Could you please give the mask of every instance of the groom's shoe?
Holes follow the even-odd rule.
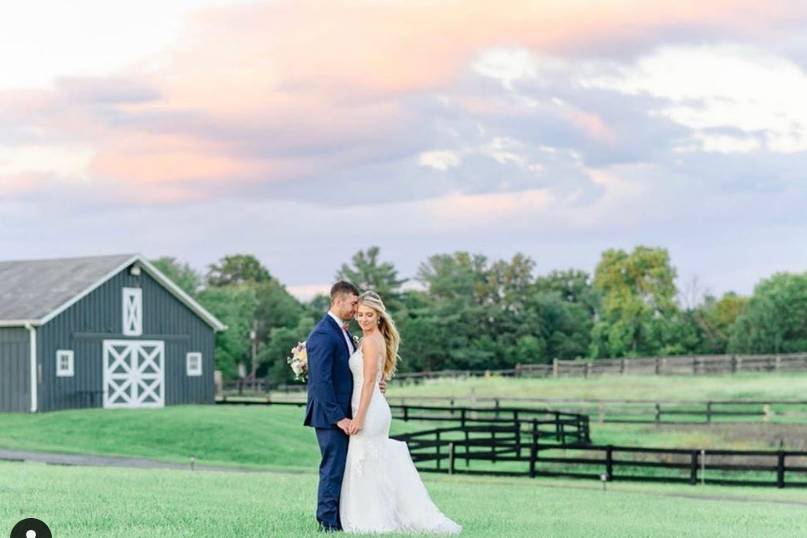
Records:
[[[331,533],[334,532],[340,532],[342,529],[338,527],[334,526],[330,526],[323,523],[324,522],[319,522],[319,532]]]

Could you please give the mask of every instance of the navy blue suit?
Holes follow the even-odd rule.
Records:
[[[339,516],[339,501],[346,460],[349,437],[335,424],[344,418],[352,418],[351,405],[353,382],[348,363],[350,351],[341,328],[331,316],[326,314],[313,330],[306,340],[308,360],[308,388],[306,412],[304,424],[315,428],[322,458],[319,470],[317,521],[326,529],[341,530],[341,522]]]

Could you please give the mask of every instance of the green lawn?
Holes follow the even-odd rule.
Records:
[[[427,380],[421,383],[400,385],[393,382],[387,390],[390,398],[416,396],[446,396],[467,398],[472,394],[477,397],[511,397],[556,398],[586,400],[590,399],[673,400],[697,401],[702,400],[807,400],[807,373],[787,373],[783,374],[739,374],[728,376],[622,376],[609,375],[586,378],[579,377],[551,378],[514,378],[494,376],[487,378],[449,379]]]
[[[303,426],[303,408],[287,406],[173,406],[152,410],[93,409],[63,411],[39,414],[20,414],[0,413],[0,447],[41,451],[145,457],[174,462],[189,462],[192,455],[200,463],[252,466],[267,468],[292,468],[309,469],[318,465],[320,456],[313,429]],[[435,427],[431,425],[393,421],[392,434]]]
[[[233,473],[50,466],[0,462],[0,535],[5,536],[15,522],[26,517],[37,517],[47,522],[58,538],[113,536],[117,538],[152,538],[156,536],[219,538],[250,536],[287,537],[316,537],[313,515],[316,496],[316,473]],[[541,479],[515,479],[423,475],[433,500],[444,512],[464,526],[463,537],[680,537],[803,537],[807,531],[807,495],[803,492],[705,487],[623,484],[611,484],[604,493],[598,484]]]

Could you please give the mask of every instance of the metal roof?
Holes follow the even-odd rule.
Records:
[[[133,263],[138,262],[142,268],[169,290],[175,296],[216,330],[225,330],[224,325],[138,253],[117,255],[50,259],[0,261],[0,325],[6,326],[37,325],[43,324],[95,289],[113,276]]]

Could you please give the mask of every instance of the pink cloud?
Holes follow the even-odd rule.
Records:
[[[758,33],[764,21],[775,25],[802,10],[789,3],[768,4],[753,0],[691,0],[659,1],[617,0],[610,2],[512,0],[504,4],[487,0],[364,2],[297,1],[208,9],[194,18],[177,44],[158,59],[119,76],[139,80],[150,98],[108,104],[97,110],[85,101],[92,92],[82,85],[82,102],[71,101],[66,89],[5,96],[19,108],[11,115],[21,121],[38,116],[39,128],[92,142],[97,151],[88,173],[104,184],[120,183],[133,193],[147,187],[149,201],[174,201],[202,197],[211,190],[221,193],[228,184],[287,180],[331,171],[375,157],[390,135],[419,129],[408,112],[407,97],[452,88],[476,55],[490,47],[520,47],[557,53],[575,51],[618,41],[642,40],[666,28],[691,26],[730,29],[739,33]],[[566,119],[596,139],[613,143],[615,135],[595,112],[570,111]],[[196,118],[186,126],[172,117]],[[484,110],[492,105],[483,101],[473,105]],[[128,89],[117,82],[111,90]],[[165,118],[156,128],[152,118]]]

